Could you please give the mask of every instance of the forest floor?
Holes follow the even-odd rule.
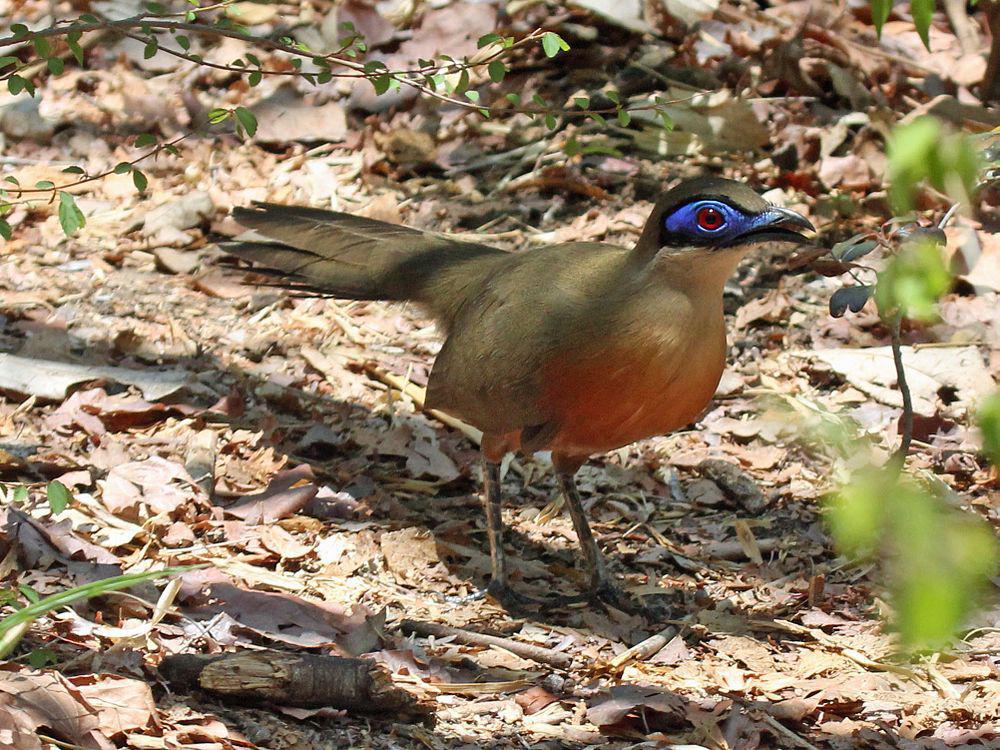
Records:
[[[872,308],[832,319],[827,301],[841,283],[774,252],[750,257],[726,289],[730,364],[711,409],[690,428],[594,458],[578,475],[584,500],[614,577],[636,597],[664,594],[677,619],[663,623],[582,604],[515,618],[489,599],[454,603],[485,584],[489,565],[475,438],[421,411],[422,390],[440,341],[431,322],[409,305],[290,298],[227,264],[215,243],[241,231],[227,212],[255,199],[318,206],[475,238],[515,251],[566,240],[634,242],[658,192],[678,178],[709,172],[741,179],[814,220],[824,247],[890,219],[883,184],[887,127],[928,110],[972,132],[988,132],[1000,119],[973,94],[988,46],[965,53],[943,17],[935,19],[927,53],[907,17],[892,17],[879,47],[866,20],[828,5],[725,6],[690,33],[667,15],[650,19],[666,37],[636,32],[639,17],[602,20],[573,5],[558,9],[443,3],[423,9],[399,32],[368,6],[309,0],[298,6],[246,5],[262,34],[290,19],[307,38],[339,11],[405,54],[469,54],[493,27],[557,29],[573,47],[553,62],[539,54],[519,60],[502,85],[559,100],[611,83],[631,96],[687,97],[669,134],[647,120],[601,126],[567,118],[553,132],[519,114],[491,118],[394,92],[375,99],[367,82],[244,86],[235,77],[106,37],[87,48],[87,68],[39,78],[38,107],[0,98],[1,169],[22,183],[65,182],[67,164],[97,172],[137,157],[129,133],[183,134],[211,106],[253,105],[261,126],[252,140],[201,131],[142,167],[150,184],[141,198],[126,174],[72,188],[87,224],[70,239],[62,235],[55,203],[14,207],[12,240],[0,246],[0,475],[3,486],[0,575],[10,592],[1,615],[26,591],[45,595],[104,576],[162,565],[209,564],[182,574],[170,608],[160,612],[153,587],[60,609],[34,624],[0,675],[0,747],[59,747],[354,748],[906,748],[1000,747],[1000,615],[995,596],[948,652],[905,658],[885,623],[890,612],[877,566],[853,564],[833,551],[824,523],[823,498],[836,487],[832,456],[802,438],[804,417],[825,413],[851,419],[870,455],[887,457],[898,441],[899,399],[887,331]],[[947,231],[963,282],[942,302],[940,322],[905,327],[918,418],[910,467],[945,483],[967,511],[1000,524],[996,477],[979,454],[969,409],[1000,378],[1000,246],[990,201],[977,219],[961,218]],[[248,706],[169,688],[155,668],[167,655],[261,648],[370,657],[434,707],[433,721],[324,709]],[[508,463],[503,487],[516,587],[538,593],[575,593],[584,584],[572,525],[558,504],[551,467],[542,456]],[[539,647],[533,659],[502,648],[402,633],[403,619],[445,625]],[[6,18],[43,25],[72,12],[67,3],[15,2]],[[761,494],[740,492],[703,474],[705,459],[725,459],[753,481]],[[238,41],[201,40],[202,55],[227,61],[246,52]],[[45,493],[51,479],[71,489],[70,505],[55,513]],[[948,204],[928,191],[924,217],[938,219]],[[659,632],[661,641],[634,654],[626,650]]]

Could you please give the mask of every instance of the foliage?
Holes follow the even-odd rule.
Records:
[[[30,603],[17,609],[15,613],[0,621],[0,659],[5,658],[17,645],[26,630],[35,620],[55,610],[83,600],[92,598],[131,587],[143,583],[190,570],[197,566],[184,566],[111,577],[72,588],[40,599],[26,591],[22,591],[29,599]],[[14,604],[12,598],[8,598],[7,604]]]
[[[918,185],[924,181],[956,202],[968,204],[979,174],[981,160],[970,138],[960,133],[951,132],[936,118],[925,115],[894,129],[888,144],[890,198],[894,211],[899,215],[909,212],[916,204],[915,198]]]
[[[1000,392],[996,392],[980,405],[978,412],[978,423],[983,437],[983,452],[992,463],[994,467],[1000,467]]]
[[[513,91],[497,97],[499,104],[490,103],[484,95],[507,77],[511,55],[527,53],[538,45],[547,59],[571,50],[568,42],[555,32],[536,30],[519,38],[492,32],[479,38],[477,54],[458,60],[446,54],[419,62],[412,70],[391,70],[379,59],[365,60],[369,45],[350,22],[341,25],[343,37],[333,52],[319,53],[288,36],[277,39],[256,35],[233,23],[234,2],[227,0],[202,7],[189,1],[187,10],[176,12],[159,3],[146,3],[146,12],[117,21],[89,12],[47,28],[31,30],[24,24],[12,24],[10,37],[0,38],[0,48],[27,49],[29,60],[14,54],[0,56],[0,82],[6,81],[9,93],[36,95],[30,72],[35,63],[44,61],[48,75],[59,76],[65,72],[67,49],[76,65],[84,68],[88,59],[79,41],[85,32],[114,32],[141,42],[147,59],[162,51],[197,66],[206,66],[239,76],[251,89],[270,76],[296,76],[316,86],[340,77],[368,79],[378,96],[407,86],[420,94],[489,118],[496,111],[523,113],[554,131],[566,118],[588,118],[603,124],[606,116],[614,116],[623,128],[632,120],[628,108],[614,90],[599,92],[611,106],[591,110],[588,97],[579,97],[571,109],[557,107],[535,92],[529,97]],[[10,177],[11,187],[0,188],[0,237],[11,239],[11,227],[4,217],[18,203],[59,200],[59,223],[68,237],[85,227],[86,219],[67,188],[114,174],[131,174],[137,191],[143,193],[149,181],[136,164],[163,153],[177,154],[176,144],[192,133],[162,143],[155,134],[143,133],[134,140],[134,148],[152,148],[149,152],[93,176],[75,164],[63,171],[80,177],[61,186],[45,180],[27,188]],[[194,35],[238,40],[283,58],[292,70],[282,65],[267,66],[258,55],[250,51],[226,64],[208,63],[191,51]],[[229,124],[238,136],[251,139],[257,130],[256,116],[245,106],[211,108],[207,115],[207,125]],[[636,104],[631,110],[652,109],[667,130],[673,125],[664,108],[668,101]],[[522,100],[530,98],[531,106],[522,106]]]
[[[881,467],[869,466],[852,474],[830,498],[829,521],[836,547],[853,559],[876,559],[886,566],[890,596],[895,608],[895,625],[905,646],[916,649],[939,648],[951,639],[975,607],[991,575],[997,570],[998,547],[991,529],[979,519],[954,507],[939,487],[926,484],[901,471],[909,441],[906,426],[897,459]],[[901,318],[929,321],[937,317],[937,300],[951,288],[952,279],[941,250],[946,240],[941,226],[920,226],[911,212],[925,182],[957,203],[968,205],[979,181],[983,161],[971,136],[947,131],[938,120],[923,116],[892,131],[888,148],[891,203],[900,215],[876,232],[859,234],[834,246],[830,252],[833,262],[855,282],[835,291],[830,300],[830,314],[838,318],[850,310],[857,313],[873,296],[881,319],[894,332],[893,347],[899,372],[904,374],[898,334]],[[826,445],[839,447],[835,452],[841,465],[857,464],[858,441],[844,424],[827,422],[822,438]],[[983,406],[980,416],[988,452],[1000,457],[1000,393]],[[898,385],[904,396],[904,425],[913,419],[904,377]],[[863,263],[864,259],[878,249],[887,258],[881,269]],[[873,11],[877,25],[880,11],[887,18],[889,6],[874,2]],[[843,433],[831,441],[831,431]]]
[[[882,559],[886,564],[891,597],[895,610],[895,624],[906,647],[937,650],[949,643],[976,605],[997,567],[999,545],[986,522],[954,507],[938,489],[889,468],[869,469],[856,473],[831,500],[828,517],[834,539],[841,550],[855,559]]]
[[[926,48],[930,50],[929,32],[934,10],[934,0],[909,0],[910,11],[916,29]],[[872,20],[879,38],[881,39],[882,30],[891,13],[893,4],[892,0],[871,0]]]

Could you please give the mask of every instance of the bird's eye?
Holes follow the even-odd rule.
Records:
[[[715,231],[721,229],[726,222],[724,215],[717,209],[710,206],[702,207],[697,213],[696,218],[699,228],[708,231]]]

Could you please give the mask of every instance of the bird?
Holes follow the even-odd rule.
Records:
[[[801,232],[816,230],[802,214],[768,202],[744,182],[711,176],[683,180],[659,195],[637,241],[630,247],[594,242],[559,243],[518,252],[340,212],[263,202],[233,209],[233,218],[248,231],[223,247],[226,251],[295,293],[353,300],[410,301],[435,318],[444,339],[429,376],[425,406],[451,415],[481,430],[482,483],[492,574],[484,591],[510,610],[546,603],[512,588],[504,545],[500,464],[506,453],[550,451],[557,482],[577,535],[588,583],[581,597],[632,611],[631,600],[615,582],[589,525],[573,475],[590,457],[689,425],[707,408],[725,368],[727,344],[723,302],[723,286],[747,252],[764,245],[795,246],[811,241]]]

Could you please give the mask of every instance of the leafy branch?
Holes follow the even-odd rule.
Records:
[[[538,45],[547,59],[569,50],[571,46],[555,32],[536,29],[519,38],[494,32],[479,38],[477,53],[460,61],[446,55],[416,61],[416,67],[392,70],[381,60],[362,60],[368,45],[350,23],[340,25],[345,35],[334,51],[318,53],[288,36],[276,38],[255,35],[221,15],[212,21],[206,14],[230,7],[228,1],[171,12],[157,4],[146,4],[151,11],[115,21],[90,13],[34,31],[20,23],[12,25],[10,35],[0,38],[0,49],[13,48],[14,54],[0,55],[0,81],[6,81],[9,93],[36,95],[36,84],[28,73],[31,69],[57,76],[65,71],[65,58],[71,56],[81,68],[86,64],[84,34],[117,34],[141,42],[146,59],[160,51],[200,67],[244,76],[251,88],[258,86],[266,76],[293,77],[318,85],[337,79],[368,79],[378,96],[405,87],[445,104],[490,117],[498,113],[522,113],[555,131],[566,118],[589,118],[604,126],[607,117],[615,117],[620,126],[628,126],[635,111],[654,111],[667,129],[673,125],[664,108],[678,101],[656,100],[624,104],[615,90],[598,92],[607,106],[592,107],[589,95],[574,96],[571,108],[557,107],[536,92],[526,106],[517,92],[506,93],[501,103],[484,103],[475,82],[501,84],[511,69],[510,56]],[[14,188],[0,188],[0,236],[10,240],[13,230],[4,218],[18,203],[59,201],[59,221],[68,236],[86,224],[68,189],[115,174],[131,174],[137,191],[144,192],[149,180],[136,165],[163,152],[177,155],[176,145],[192,134],[188,133],[156,146],[135,160],[122,162],[98,174],[88,175],[78,166],[68,167],[65,172],[85,175],[80,179],[59,185],[43,180],[31,187],[19,185],[14,177],[5,179]],[[270,66],[250,51],[227,64],[206,60],[193,50],[192,35],[234,39],[288,58]],[[208,125],[232,122],[238,135],[251,138],[257,129],[256,117],[248,107],[218,107],[208,112]],[[143,134],[134,145],[141,147],[157,144],[155,135]],[[28,48],[44,65],[20,59],[21,48]],[[56,50],[56,40],[64,42],[67,52]]]
[[[938,121],[923,117],[895,130],[889,140],[890,197],[899,215],[875,232],[857,235],[831,248],[830,271],[843,272],[856,282],[837,290],[830,299],[830,313],[836,317],[859,311],[873,298],[880,318],[890,332],[893,361],[902,404],[900,443],[887,463],[852,472],[830,499],[828,516],[836,546],[851,558],[876,560],[886,567],[895,615],[894,620],[905,646],[919,649],[940,648],[953,638],[981,597],[989,579],[997,571],[998,545],[988,525],[971,513],[961,511],[939,484],[904,471],[913,435],[914,410],[902,354],[902,326],[904,319],[929,322],[937,318],[937,302],[951,287],[953,280],[941,253],[946,238],[943,230],[960,205],[972,206],[977,187],[992,179],[989,150],[980,149],[971,137],[946,131]],[[922,182],[951,197],[952,206],[935,225],[921,225],[912,211]],[[1000,393],[987,400],[980,412],[986,455],[993,461],[1000,459]],[[840,427],[841,434],[825,443],[834,447],[844,465],[856,462],[856,440]],[[878,248],[888,260],[880,270],[859,262]]]

